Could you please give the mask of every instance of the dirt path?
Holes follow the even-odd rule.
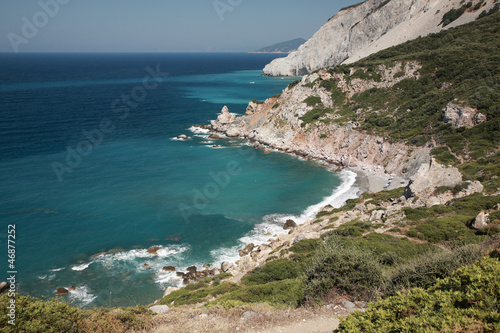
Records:
[[[249,307],[245,309],[226,309],[221,308],[201,309],[177,308],[164,315],[158,315],[150,329],[142,332],[167,333],[178,333],[182,332],[197,333],[301,333],[330,333],[339,326],[339,316],[348,314],[346,310],[337,306],[330,309],[322,308],[310,309],[304,308],[285,310],[274,310],[265,305],[261,307]]]
[[[338,315],[333,315],[331,316],[322,316],[319,318],[303,319],[302,321],[290,323],[291,324],[277,326],[262,330],[249,330],[248,333],[329,333],[338,328],[339,322]]]

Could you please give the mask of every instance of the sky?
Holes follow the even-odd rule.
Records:
[[[0,52],[247,52],[277,43],[297,38],[309,38],[332,16],[341,8],[360,2],[359,0],[161,0],[0,0]]]

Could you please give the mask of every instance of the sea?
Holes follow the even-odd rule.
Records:
[[[355,175],[348,171],[333,173],[323,165],[278,152],[257,150],[243,140],[226,138],[219,141],[210,140],[207,132],[193,126],[214,120],[225,104],[232,113],[243,114],[250,99],[263,100],[282,91],[294,78],[261,76],[262,68],[278,56],[270,54],[219,53],[115,54],[0,54],[0,282],[14,275],[16,292],[45,299],[53,298],[60,286],[71,290],[61,299],[79,307],[107,307],[149,304],[160,298],[167,287],[183,285],[174,272],[165,272],[162,267],[174,265],[179,272],[193,265],[200,267],[209,264],[219,268],[221,262],[239,260],[238,250],[250,243],[261,244],[284,232],[282,226],[288,218],[300,223],[312,218],[323,205],[341,206],[345,200],[356,196]],[[159,247],[157,254],[147,252],[151,247]],[[176,139],[181,134],[188,136],[188,140]]]

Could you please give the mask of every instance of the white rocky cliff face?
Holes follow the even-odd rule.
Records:
[[[441,23],[443,15],[451,9],[458,8],[463,5],[462,0],[368,0],[358,5],[342,10],[321,27],[318,32],[295,52],[291,53],[288,57],[276,59],[265,67],[263,71],[264,75],[277,76],[301,76],[322,68],[342,63],[351,63],[383,49],[393,46],[418,37],[438,32],[443,29]],[[483,10],[489,10],[494,4],[494,0],[487,0],[482,8],[475,11],[469,9],[458,19],[445,27],[447,28],[456,26],[474,21]],[[476,0],[474,4],[480,1]]]

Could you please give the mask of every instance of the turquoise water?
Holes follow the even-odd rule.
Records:
[[[223,105],[228,105],[231,112],[244,113],[248,100],[265,98],[281,92],[292,79],[260,77],[260,69],[275,56],[252,54],[167,54],[163,55],[49,55],[1,56],[0,93],[2,122],[0,126],[0,196],[0,242],[5,245],[8,224],[16,224],[16,264],[19,292],[41,297],[53,297],[58,287],[77,287],[65,298],[76,306],[118,306],[150,303],[161,296],[165,288],[181,283],[174,274],[162,272],[162,266],[175,265],[181,270],[187,267],[237,259],[237,249],[251,242],[261,243],[270,238],[265,234],[282,232],[282,223],[290,216],[300,222],[311,216],[319,202],[339,203],[354,192],[351,174],[335,175],[316,163],[303,161],[281,153],[267,154],[249,147],[243,141],[226,139],[216,143],[222,147],[216,150],[203,133],[192,133],[188,128],[215,118]],[[158,65],[168,74],[157,80],[158,85],[131,107],[127,116],[113,108],[114,101],[139,90],[149,67],[154,69]],[[145,252],[151,246],[161,246],[157,256]],[[179,141],[172,139],[181,134],[189,135],[191,140]],[[6,253],[0,268],[7,272]]]

